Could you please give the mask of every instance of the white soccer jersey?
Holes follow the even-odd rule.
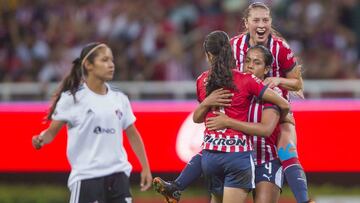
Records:
[[[123,172],[129,176],[132,168],[131,164],[128,161],[126,152],[123,145],[123,129],[125,129],[135,122],[135,117],[132,111],[129,100],[122,92],[111,89],[107,84],[108,90],[107,95],[100,95],[93,92],[84,83],[76,93],[76,102],[74,102],[73,96],[68,92],[62,93],[52,117],[53,120],[67,121],[67,132],[68,136],[67,147],[67,157],[70,163],[72,169],[68,181],[69,188],[74,182],[81,180],[109,175],[116,172]]]

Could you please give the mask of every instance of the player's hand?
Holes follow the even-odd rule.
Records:
[[[231,104],[233,93],[230,92],[230,90],[225,90],[222,88],[214,90],[210,95],[208,95],[205,99],[204,101],[203,101],[206,106],[222,106],[224,107],[231,106]]]
[[[140,189],[141,191],[145,191],[149,189],[151,187],[152,183],[152,177],[151,173],[149,169],[143,169],[141,172]]]
[[[273,88],[279,86],[280,82],[280,78],[276,77],[267,77],[264,81],[263,83],[269,87],[269,88]]]
[[[227,127],[226,122],[227,124],[227,120],[229,117],[225,115],[225,114],[221,112],[216,111],[213,113],[217,115],[215,117],[211,117],[207,119],[206,123],[206,127],[210,130],[219,130],[223,129]]]
[[[304,92],[303,90],[299,90],[299,91],[294,92],[296,91],[292,91],[289,93],[296,97],[301,99],[305,99]]]
[[[37,150],[41,149],[44,144],[44,141],[42,135],[40,134],[41,135],[33,136],[32,139],[32,143],[33,147]]]

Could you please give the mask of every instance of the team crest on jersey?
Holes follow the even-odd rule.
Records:
[[[123,114],[118,108],[115,112],[115,113],[119,120],[121,120],[121,119],[123,115]]]

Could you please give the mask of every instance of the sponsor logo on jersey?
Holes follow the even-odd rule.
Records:
[[[94,128],[93,132],[96,134],[115,134],[115,129],[113,128],[103,128],[99,126],[98,126]]]
[[[231,146],[238,146],[240,145],[245,147],[246,145],[246,140],[239,138],[227,138],[229,139],[221,138],[215,138],[209,135],[206,135],[204,139],[205,144],[206,143],[209,143],[213,145]]]

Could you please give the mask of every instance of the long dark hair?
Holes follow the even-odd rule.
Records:
[[[53,102],[49,110],[48,114],[46,118],[47,120],[51,120],[51,118],[53,114],[62,92],[68,91],[73,95],[74,101],[76,103],[76,99],[75,95],[81,84],[84,76],[87,75],[86,69],[83,67],[84,62],[87,61],[93,64],[94,60],[98,53],[98,50],[92,50],[96,47],[102,44],[103,43],[93,42],[95,43],[90,43],[85,46],[82,50],[80,55],[81,56],[77,58],[71,63],[73,64],[72,68],[70,72],[62,81],[58,89],[54,95]],[[89,52],[92,51],[92,53]]]
[[[209,61],[211,65],[211,69],[208,76],[207,80],[206,91],[206,95],[209,95],[213,91],[219,88],[224,87],[231,89],[235,89],[235,84],[234,86],[233,79],[232,68],[235,67],[235,63],[228,35],[223,31],[214,31],[206,36],[204,43],[204,48],[206,53],[212,55],[212,57]]]

